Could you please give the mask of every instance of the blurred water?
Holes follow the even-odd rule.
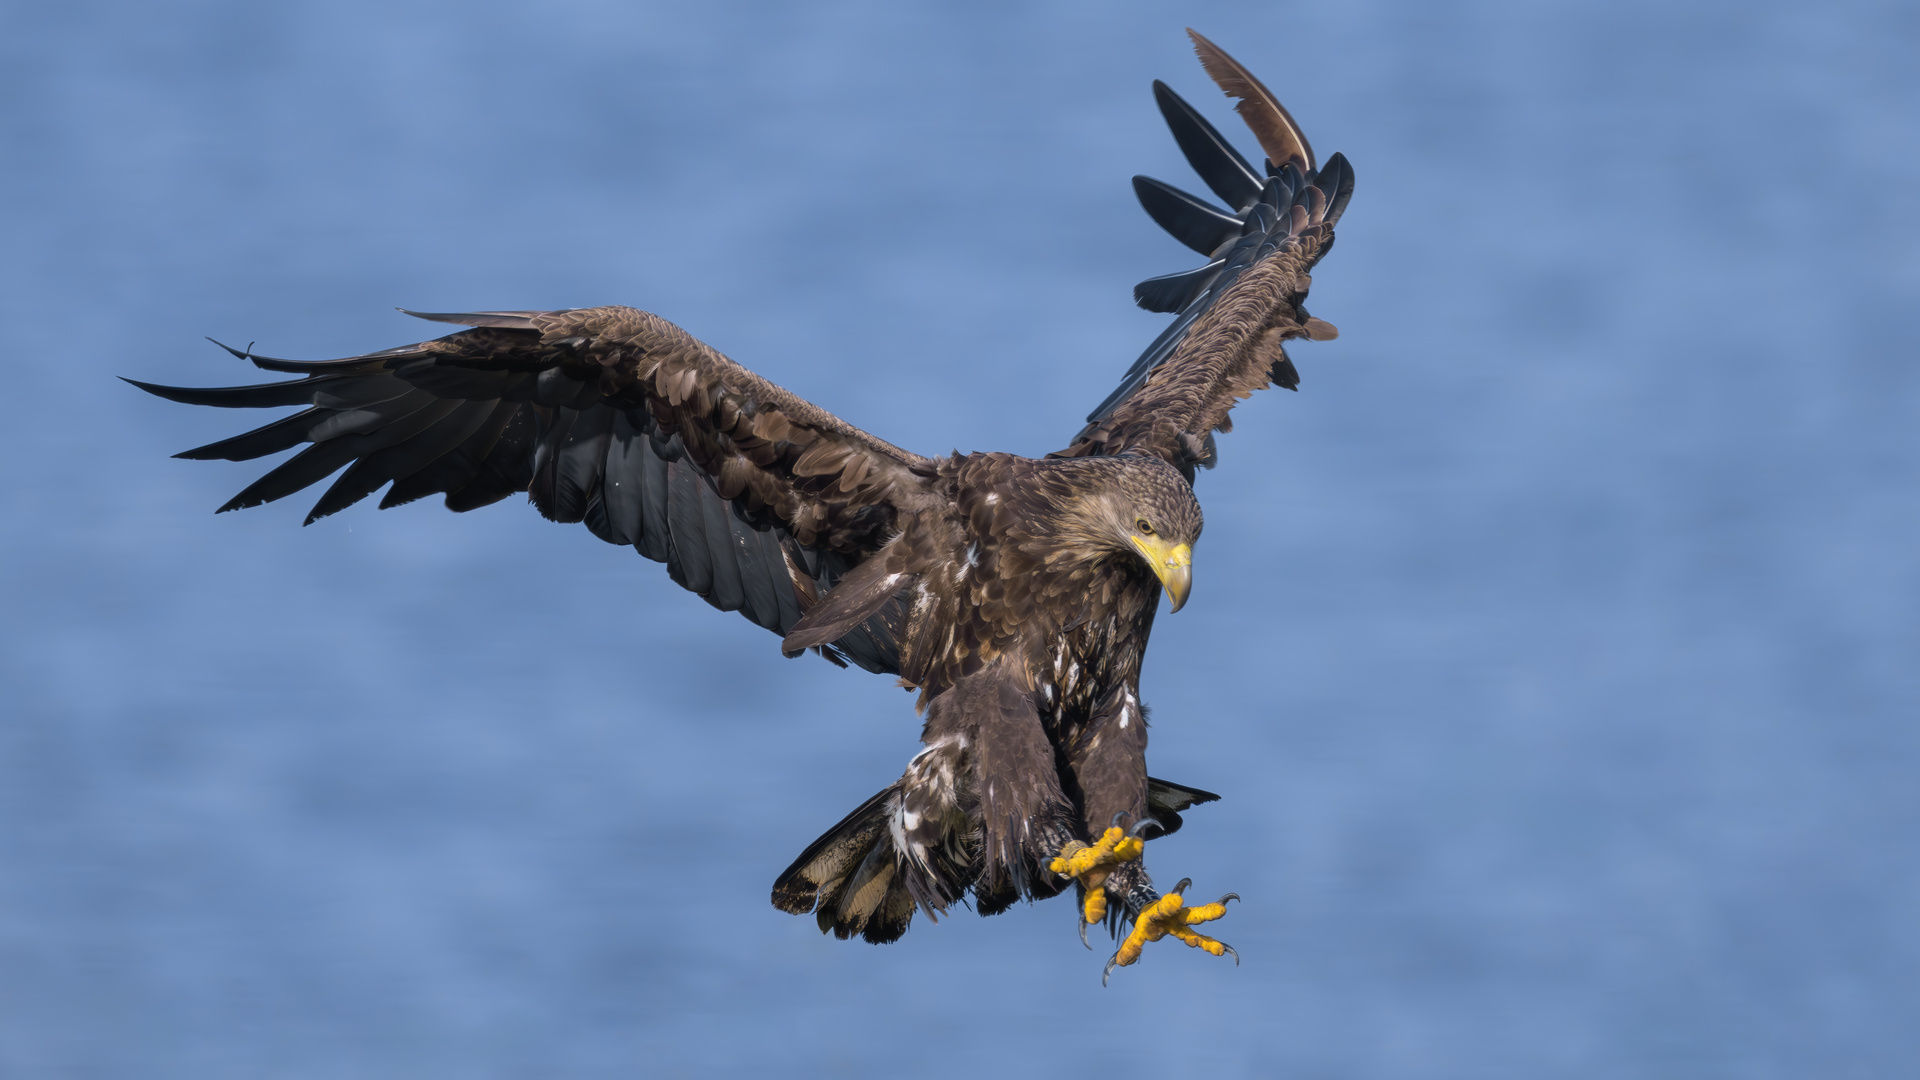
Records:
[[[1055,1072],[1078,1063],[1115,1075],[1843,1077],[1900,1076],[1919,1052],[1916,613],[1915,297],[1920,290],[1920,14],[1906,4],[1397,4],[918,8],[709,4],[682,13],[606,3],[253,5],[209,3],[14,5],[0,12],[6,461],[0,540],[0,1073],[16,1077],[408,1077]],[[1311,305],[1343,338],[1296,348],[1304,390],[1256,396],[1199,488],[1209,516],[1190,608],[1160,623],[1147,674],[1157,774],[1226,793],[1151,854],[1159,874],[1246,896],[1222,927],[1243,967],[1165,945],[1103,992],[1065,902],[921,925],[895,947],[836,942],[766,904],[767,885],[809,839],[895,775],[916,744],[908,698],[879,679],[779,657],[771,636],[676,589],[657,566],[509,502],[471,515],[362,507],[301,530],[305,499],[216,519],[207,513],[259,470],[166,460],[245,418],[156,402],[110,376],[213,385],[250,378],[201,334],[290,356],[346,355],[432,333],[391,311],[635,304],[668,316],[742,362],[889,439],[921,451],[1057,448],[1164,320],[1129,307],[1132,282],[1195,263],[1132,205],[1132,172],[1198,189],[1152,109],[1148,80],[1164,77],[1232,131],[1179,32],[1190,21],[1264,76],[1326,152],[1353,159],[1359,188]]]

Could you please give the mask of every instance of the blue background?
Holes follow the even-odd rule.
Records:
[[[1482,3],[684,6],[541,4],[13,3],[0,12],[0,309],[6,324],[0,491],[0,1074],[25,1077],[433,1077],[912,1073],[1359,1077],[1885,1077],[1920,1060],[1920,730],[1916,300],[1920,295],[1920,13],[1903,3]],[[887,438],[920,451],[1056,449],[1165,320],[1129,306],[1135,280],[1197,264],[1137,210],[1126,179],[1140,171],[1198,190],[1151,105],[1148,81],[1164,77],[1251,148],[1186,48],[1187,23],[1234,51],[1294,109],[1321,153],[1347,152],[1359,187],[1311,302],[1344,336],[1296,348],[1303,392],[1258,394],[1199,488],[1209,517],[1189,609],[1161,619],[1146,673],[1156,774],[1226,793],[1149,853],[1158,875],[1247,897],[1220,926],[1244,966],[1161,945],[1104,991],[1065,901],[925,924],[889,948],[837,942],[767,905],[770,880],[815,835],[895,775],[917,744],[909,698],[882,679],[779,656],[772,636],[675,588],[658,566],[509,502],[469,515],[362,507],[301,530],[307,497],[216,519],[208,513],[260,468],[167,460],[252,418],[155,401],[110,376],[202,385],[254,381],[202,333],[281,356],[342,356],[434,334],[393,311],[633,304],[664,314],[750,367]]]

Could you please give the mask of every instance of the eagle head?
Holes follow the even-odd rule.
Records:
[[[1185,604],[1191,588],[1192,548],[1203,528],[1203,514],[1190,486],[1179,470],[1158,457],[1142,454],[1126,454],[1109,457],[1094,457],[1075,460],[1093,482],[1074,508],[1079,532],[1086,542],[1104,552],[1125,553],[1141,560],[1160,581],[1170,597],[1170,611],[1177,611]]]

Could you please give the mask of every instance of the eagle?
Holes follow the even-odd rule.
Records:
[[[219,507],[220,513],[276,501],[340,473],[311,509],[308,524],[385,489],[382,510],[438,494],[459,513],[526,491],[538,512],[664,564],[677,584],[780,635],[782,650],[889,675],[916,693],[924,744],[899,777],[814,841],[773,884],[772,903],[840,937],[895,942],[919,911],[933,920],[963,902],[988,915],[1075,887],[1081,940],[1092,923],[1126,935],[1105,970],[1135,962],[1146,943],[1170,936],[1220,957],[1232,948],[1192,928],[1224,915],[1226,902],[1187,904],[1188,880],[1161,894],[1144,867],[1144,843],[1178,829],[1181,811],[1219,796],[1147,775],[1148,718],[1138,692],[1142,660],[1162,592],[1174,613],[1187,601],[1203,515],[1193,489],[1197,469],[1211,468],[1233,405],[1269,383],[1296,390],[1300,379],[1283,343],[1337,334],[1301,306],[1353,188],[1353,170],[1339,153],[1321,163],[1290,114],[1257,78],[1202,35],[1188,31],[1205,72],[1230,97],[1267,158],[1258,171],[1192,106],[1159,80],[1152,91],[1180,150],[1222,206],[1144,176],[1132,184],[1151,219],[1208,261],[1135,286],[1139,306],[1175,316],[1062,449],[1037,459],[997,452],[923,456],[885,442],[754,374],[658,315],[627,307],[408,314],[465,328],[445,336],[341,359],[298,362],[227,348],[237,358],[296,379],[216,389],[132,384],[172,402],[221,407],[301,409],[265,426],[175,455],[187,459],[252,460],[309,444]]]

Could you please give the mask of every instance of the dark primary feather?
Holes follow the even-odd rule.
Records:
[[[341,510],[396,480],[416,474],[463,442],[487,422],[493,411],[493,404],[485,402],[459,402],[417,436],[365,455],[346,469],[312,509],[304,525]]]
[[[1215,279],[1218,273],[1226,264],[1226,259],[1218,259],[1196,269],[1152,278],[1138,283],[1134,288],[1134,297],[1137,305],[1146,310],[1163,313],[1179,312],[1188,307]],[[1099,414],[1112,404],[1113,398],[1094,411]]]
[[[179,403],[230,408],[251,407],[255,408],[297,406],[311,403],[316,383],[334,382],[347,377],[342,375],[328,375],[299,380],[221,388],[184,388],[149,383],[122,377],[124,381],[154,395]]]
[[[1215,194],[1231,208],[1240,211],[1260,195],[1263,179],[1237,150],[1196,110],[1163,82],[1155,79],[1153,86],[1156,101],[1178,145],[1189,164]]]
[[[313,426],[314,445],[273,469],[221,507],[218,513],[254,506],[282,498],[323,479],[357,459],[414,438],[459,406],[458,402],[428,398],[387,414],[364,415],[364,409],[334,416],[328,420],[346,418],[353,423],[331,434],[319,434],[327,420]],[[309,522],[320,513],[317,506]]]
[[[1132,181],[1137,198],[1150,216],[1173,237],[1200,254],[1211,256],[1217,248],[1239,234],[1242,223],[1238,217],[1221,212],[1196,197],[1162,182],[1145,176],[1135,176]]]
[[[530,411],[516,404],[503,403],[510,411],[504,427],[492,443],[476,447],[478,458],[472,475],[455,486],[451,484],[425,493],[430,495],[444,489],[446,507],[455,512],[465,512],[500,501],[511,495],[526,491],[531,481],[532,459],[536,436],[535,425]]]
[[[1342,215],[1354,189],[1354,177],[1352,168],[1342,153],[1336,152],[1321,169],[1314,184],[1327,194],[1330,203],[1323,214],[1327,224],[1336,224]]]
[[[176,458],[194,460],[249,460],[283,451],[308,440],[311,430],[333,413],[329,409],[311,408],[236,436],[177,453]]]

